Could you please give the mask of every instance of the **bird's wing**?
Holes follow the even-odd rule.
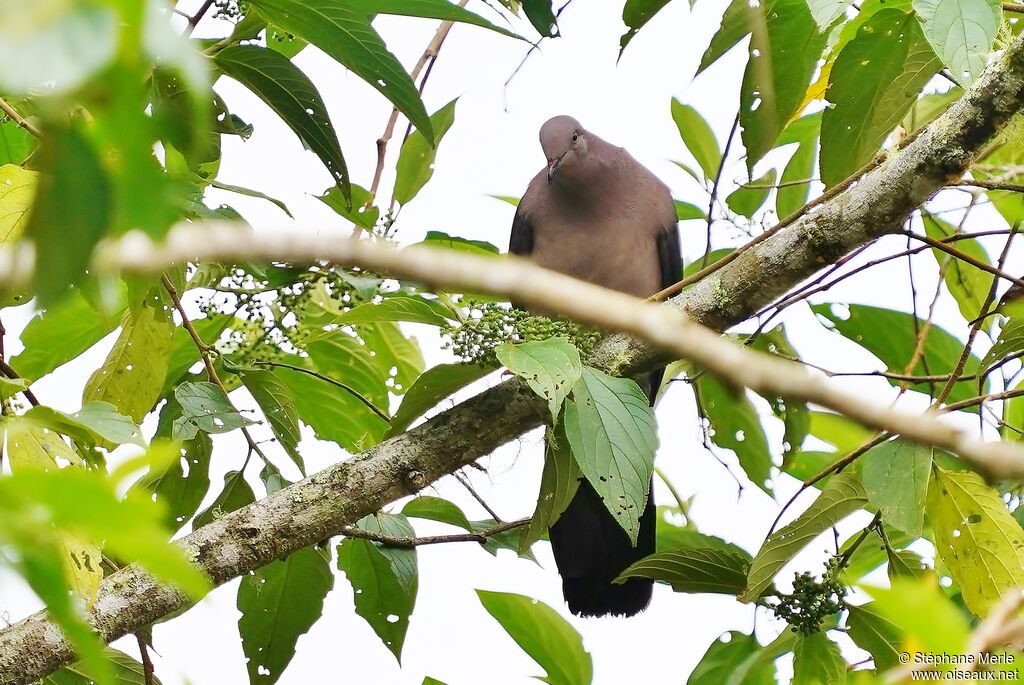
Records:
[[[682,264],[680,238],[677,224],[673,223],[658,234],[656,240],[660,269],[661,289],[667,288],[682,279]]]
[[[534,242],[534,238],[533,227],[528,216],[520,204],[515,215],[512,226],[509,247],[509,253],[520,256],[527,256],[532,253]]]

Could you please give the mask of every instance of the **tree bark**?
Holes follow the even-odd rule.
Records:
[[[1013,116],[1024,107],[1024,37],[1018,37],[961,99],[902,150],[893,153],[852,186],[669,302],[699,322],[720,331],[735,325],[824,266],[881,235],[898,231],[914,210],[945,185],[956,182]],[[490,389],[349,460],[330,467],[241,510],[228,514],[177,542],[218,585],[335,534],[349,524],[471,462],[544,421],[546,406],[515,378]],[[181,593],[159,583],[139,568],[128,567],[104,579],[89,618],[107,643],[188,607],[190,601]],[[32,683],[73,660],[74,655],[57,627],[42,611],[0,631],[0,685]],[[606,338],[587,362],[615,375],[639,373],[663,361],[655,349],[620,334]]]

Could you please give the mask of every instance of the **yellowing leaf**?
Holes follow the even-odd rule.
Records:
[[[998,492],[987,485],[979,475],[971,472],[951,472],[936,466],[929,491],[926,511],[933,528],[936,548],[954,580],[960,586],[965,604],[976,616],[985,616],[993,604],[1009,589],[1024,586],[1024,530],[1011,516]]]
[[[25,469],[50,470],[69,464],[81,463],[81,457],[62,439],[58,433],[32,420],[19,417],[5,419],[4,426],[6,437],[6,449],[11,470],[17,472]]]
[[[83,395],[83,405],[95,401],[105,401],[112,405],[139,424],[158,399],[168,370],[169,356],[174,328],[170,313],[158,303],[147,304],[126,315],[122,331],[103,365],[93,373],[86,385]]]
[[[808,105],[815,101],[824,99],[829,86],[830,74],[834,61],[829,61],[821,68],[818,78],[807,89],[804,97],[788,121],[787,125],[799,118]]]
[[[70,588],[90,606],[95,601],[96,595],[103,577],[103,571],[101,565],[102,556],[99,548],[87,541],[66,533],[61,542],[67,576]]]
[[[9,242],[18,238],[23,234],[29,210],[35,193],[38,176],[38,172],[27,170],[12,164],[0,165],[0,242]]]

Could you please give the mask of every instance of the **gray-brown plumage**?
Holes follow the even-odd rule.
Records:
[[[513,224],[509,252],[528,257],[537,264],[609,288],[646,298],[681,278],[681,256],[674,204],[669,189],[625,150],[612,145],[582,128],[576,119],[560,115],[543,124],[539,138],[548,164],[530,183],[518,207]],[[633,546],[595,491],[584,479],[571,503],[549,533],[569,610],[582,616],[634,615],[648,606],[653,583],[637,578],[617,586],[610,581],[636,560],[655,552],[655,508],[652,492],[641,519],[637,547]],[[640,382],[653,404],[663,373],[663,368]]]

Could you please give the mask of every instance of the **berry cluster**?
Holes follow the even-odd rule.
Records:
[[[845,608],[846,587],[836,579],[830,568],[820,582],[812,574],[807,572],[797,574],[794,579],[792,594],[777,594],[779,601],[773,608],[775,615],[784,620],[803,635],[809,635],[819,631],[822,621]]]

